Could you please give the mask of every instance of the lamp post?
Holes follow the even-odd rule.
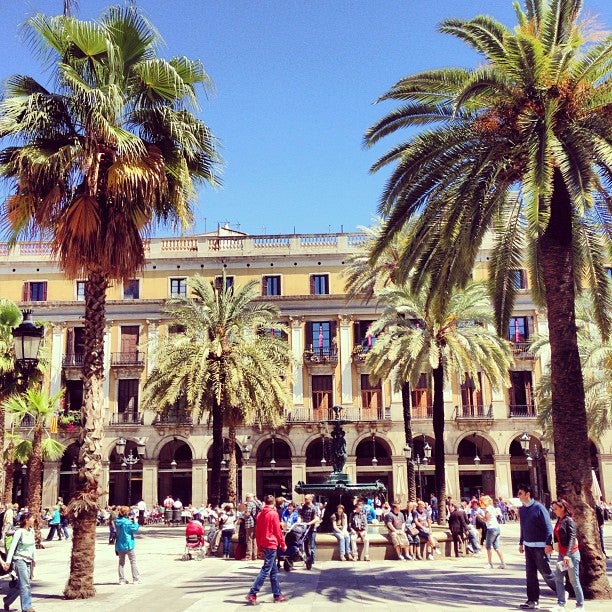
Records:
[[[71,488],[70,495],[71,499],[74,495],[75,485],[75,478],[78,471],[78,467],[75,459],[74,458],[70,467],[71,476],[70,480]]]
[[[548,449],[539,444],[531,444],[532,437],[525,431],[519,439],[521,446],[527,458],[528,467],[531,479],[531,470],[533,469],[535,496],[542,501],[545,494],[541,472],[541,461],[548,453]]]
[[[481,464],[481,458],[479,457],[478,448],[476,441],[474,441],[474,443],[476,451],[474,459],[474,464],[479,474],[481,474],[480,466]],[[481,490],[482,486],[476,486],[478,499],[480,499]],[[476,440],[476,434],[474,434],[474,440]]]
[[[529,475],[531,481],[532,478],[533,458],[530,451],[531,437],[527,432],[523,432],[519,439],[520,444],[523,451],[526,456],[527,460]],[[538,482],[534,482],[534,486],[536,497],[537,495],[537,483]],[[535,480],[537,481],[537,474]]]
[[[26,463],[22,463],[21,468],[22,479],[21,486],[21,505],[22,507],[26,505],[26,495],[27,497],[26,488],[26,478],[28,467]]]
[[[17,327],[12,330],[14,345],[16,362],[24,367],[27,372],[36,367],[38,360],[38,354],[41,342],[44,335],[44,327],[37,327],[30,319],[33,310],[22,310],[23,322]]]
[[[131,497],[132,475],[133,466],[135,465],[144,458],[145,450],[145,444],[144,440],[140,439],[137,442],[137,455],[133,455],[133,450],[130,450],[129,455],[125,456],[125,452],[127,441],[122,436],[116,444],[116,450],[122,461],[121,466],[123,470],[127,469],[128,475],[128,506],[131,506]]]
[[[424,457],[422,458],[418,453],[415,460],[412,459],[413,449],[408,443],[403,447],[403,452],[408,464],[412,464],[412,466],[417,468],[418,492],[418,497],[423,500],[423,491],[421,471],[421,465],[427,466],[431,457],[431,447],[426,441],[423,450]],[[410,487],[410,483],[408,481],[408,491]]]
[[[378,463],[378,461],[376,457],[376,439],[375,434],[372,434],[372,458],[371,463],[373,467],[377,467]]]

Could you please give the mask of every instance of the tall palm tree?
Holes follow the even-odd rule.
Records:
[[[20,324],[23,318],[19,309],[15,303],[2,297],[0,300],[0,453],[4,451],[6,423],[4,405],[4,401],[14,389],[16,382],[12,330]],[[4,469],[0,475],[0,492],[5,492],[5,479],[8,474]]]
[[[284,407],[288,405],[290,398],[285,380],[291,360],[288,343],[270,331],[285,329],[278,322],[279,311],[274,305],[257,300],[259,283],[254,280],[242,286],[229,286],[224,275],[218,288],[200,275],[189,279],[192,297],[173,300],[165,311],[172,324],[180,326],[181,333],[168,335],[159,345],[155,353],[155,367],[145,384],[143,405],[160,412],[170,409],[184,397],[189,410],[198,422],[205,414],[212,426],[213,446],[211,496],[208,501],[215,504],[220,502],[220,484],[224,422],[228,427],[229,456],[228,497],[234,502],[236,497],[236,427],[243,422],[248,425],[255,423],[276,427],[284,421]]]
[[[4,403],[4,408],[13,418],[18,426],[30,423],[32,439],[29,443],[29,452],[25,452],[29,457],[27,502],[28,508],[35,518],[36,546],[41,548],[40,521],[42,510],[42,490],[43,458],[49,460],[57,460],[64,454],[65,446],[50,436],[48,425],[54,413],[59,410],[60,401],[63,395],[63,389],[51,397],[45,392],[31,387],[25,393],[10,396]]]
[[[375,297],[377,289],[381,289],[395,282],[398,271],[402,267],[401,257],[409,232],[400,231],[373,262],[372,254],[381,236],[382,228],[382,220],[378,218],[372,227],[360,227],[365,235],[365,239],[358,253],[350,256],[347,261],[347,265],[343,273],[348,300],[362,299],[365,304]],[[401,384],[402,409],[405,439],[406,444],[412,448],[413,442],[411,418],[412,420],[410,385],[407,380],[396,380]],[[414,463],[410,459],[407,463],[408,501],[415,501],[417,493]]]
[[[435,442],[435,471],[436,493],[440,502],[439,523],[445,522],[446,481],[444,437],[444,384],[451,376],[464,382],[469,378],[478,388],[479,372],[483,372],[494,389],[502,384],[509,385],[508,371],[511,363],[510,344],[484,325],[494,323],[486,285],[472,282],[463,290],[455,290],[445,302],[430,302],[429,289],[426,285],[416,294],[406,285],[384,289],[379,292],[379,299],[384,308],[383,315],[371,326],[377,340],[365,358],[371,372],[370,377],[375,381],[385,378],[395,371],[398,388],[405,380],[415,385],[422,373],[433,373],[433,426]]]
[[[84,22],[72,17],[36,15],[26,22],[34,50],[47,56],[58,90],[50,91],[30,77],[18,75],[7,79],[0,104],[0,137],[11,142],[0,153],[0,173],[14,190],[0,212],[10,243],[35,235],[50,237],[53,252],[63,270],[71,277],[85,278],[85,356],[83,366],[83,398],[78,479],[81,487],[71,502],[74,530],[70,577],[64,593],[67,598],[87,598],[96,594],[93,583],[95,530],[102,472],[101,449],[104,418],[103,383],[104,376],[103,345],[107,285],[113,279],[128,279],[145,265],[144,238],[158,222],[182,226],[191,223],[197,183],[216,184],[215,140],[207,126],[193,113],[197,108],[196,86],[211,87],[201,63],[180,56],[166,61],[155,53],[162,38],[134,5],[107,8],[97,20]]]
[[[609,114],[612,93],[609,83],[612,37],[589,35],[579,21],[582,0],[526,0],[525,12],[515,3],[518,25],[513,31],[486,15],[467,20],[452,19],[442,22],[441,31],[458,37],[480,54],[483,60],[476,69],[440,69],[409,76],[396,83],[381,99],[403,102],[366,132],[365,141],[369,147],[384,137],[411,126],[428,126],[394,147],[373,166],[373,172],[389,165],[395,166],[381,196],[380,211],[385,219],[384,233],[376,252],[380,252],[409,218],[416,222],[415,237],[403,253],[406,269],[414,268],[413,283],[416,289],[431,278],[433,292],[440,297],[449,286],[466,284],[486,232],[493,231],[495,247],[490,263],[490,275],[499,332],[505,331],[515,296],[512,274],[526,250],[534,301],[547,307],[551,347],[552,414],[558,494],[567,499],[575,511],[586,570],[586,592],[593,597],[610,595],[604,559],[598,545],[592,493],[587,421],[574,314],[575,289],[588,284],[595,299],[594,318],[607,338],[610,328],[610,294],[603,262],[612,234],[610,200],[605,191],[611,180],[610,161],[611,124]],[[508,196],[519,187],[518,197]]]
[[[576,303],[576,320],[578,328],[578,343],[582,367],[589,434],[591,439],[598,440],[602,438],[612,425],[612,342],[603,339],[599,330],[591,319],[592,307],[591,301],[586,295],[580,295]],[[551,412],[552,408],[550,371],[545,370],[538,383],[536,391],[539,423],[548,439],[552,437],[551,424]],[[548,360],[550,349],[548,334],[542,334],[535,337],[530,349]]]

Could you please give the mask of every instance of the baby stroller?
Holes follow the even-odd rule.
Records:
[[[292,571],[294,561],[302,561],[306,564],[306,569],[310,570],[312,566],[312,558],[304,552],[304,543],[309,531],[309,525],[299,522],[293,524],[285,534],[285,542],[287,547],[285,551],[278,549],[277,557],[279,561],[283,560],[283,567],[286,572]]]
[[[182,560],[189,560],[193,559],[200,560],[204,559],[205,555],[205,548],[208,544],[205,540],[203,535],[200,536],[193,534],[186,536],[186,541],[185,550],[182,556]]]

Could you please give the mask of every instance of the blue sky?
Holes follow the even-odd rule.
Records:
[[[201,116],[220,141],[224,163],[221,189],[202,189],[194,231],[212,231],[221,222],[251,234],[355,231],[358,226],[371,224],[385,176],[368,174],[371,163],[392,145],[389,140],[366,152],[361,145],[363,132],[394,105],[372,103],[401,77],[426,69],[447,66],[475,66],[479,60],[462,42],[436,32],[437,24],[446,17],[470,17],[486,12],[511,27],[515,22],[511,0],[195,0],[138,0],[138,4],[159,30],[166,43],[162,56],[184,55],[202,60],[216,88],[213,96],[201,98]],[[63,0],[0,0],[0,80],[16,72],[40,77],[40,69],[18,34],[19,24],[32,12],[60,13]],[[586,0],[584,11],[610,27],[611,8],[608,0]],[[111,3],[99,0],[79,0],[78,17],[90,19]]]

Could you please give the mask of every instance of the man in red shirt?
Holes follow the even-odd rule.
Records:
[[[269,575],[275,603],[286,601],[286,597],[282,594],[278,578],[278,570],[276,562],[277,549],[286,550],[285,540],[281,529],[279,516],[275,508],[275,497],[268,494],[265,498],[265,505],[258,515],[255,528],[256,541],[258,549],[264,553],[264,563],[246,598],[249,603],[253,604],[257,603],[257,594],[263,585]]]

